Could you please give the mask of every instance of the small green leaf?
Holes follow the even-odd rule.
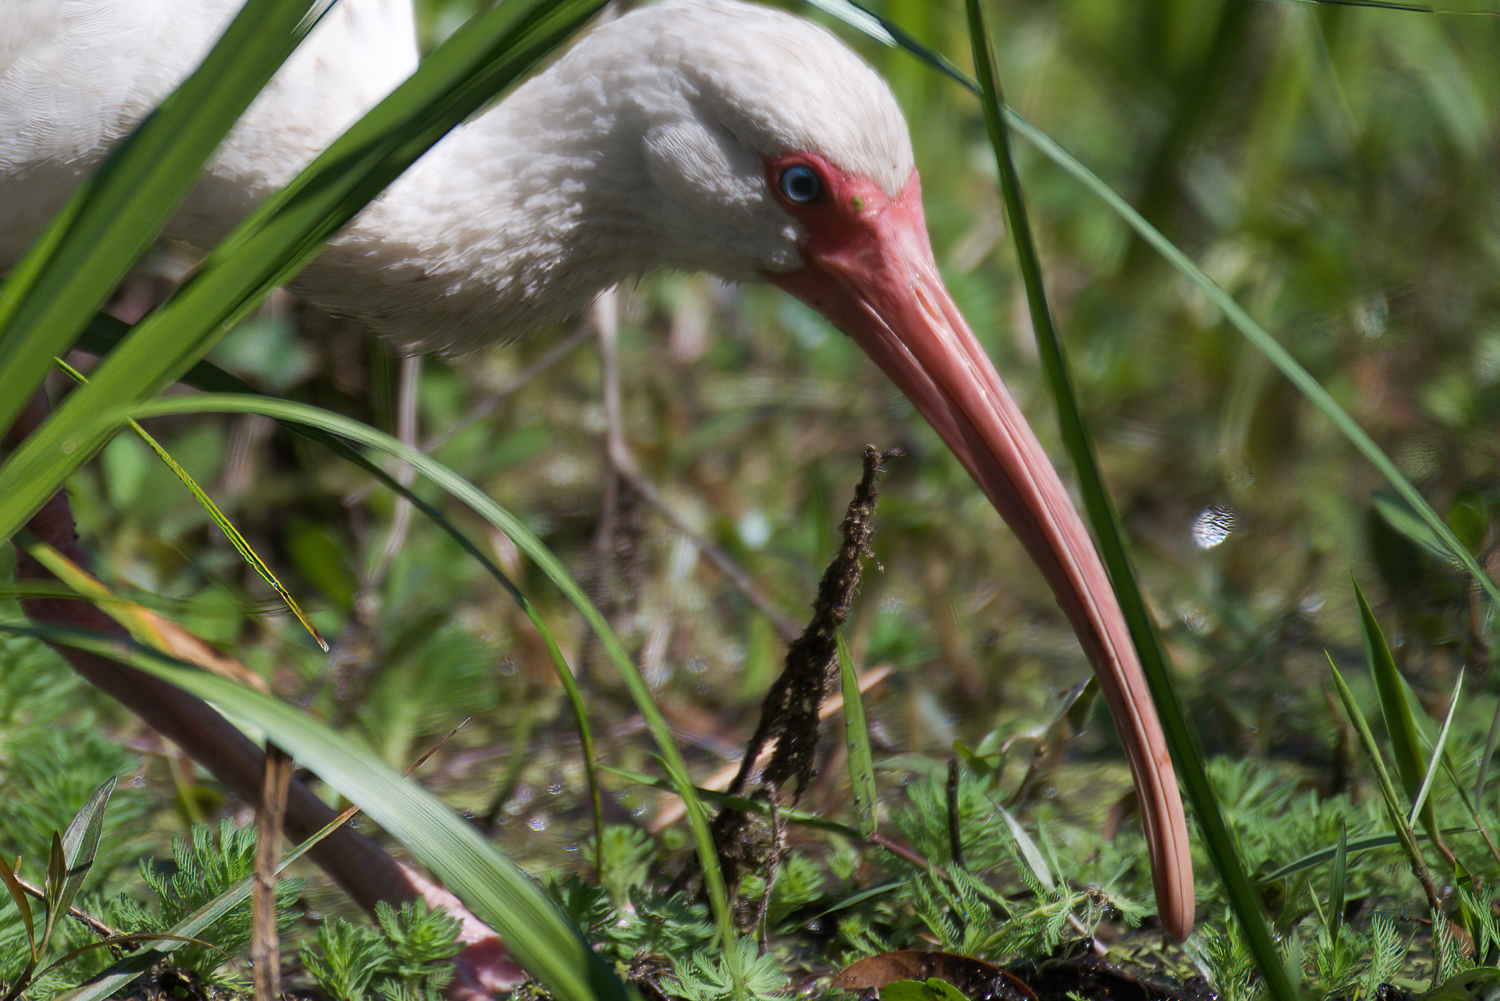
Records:
[[[67,880],[67,868],[66,857],[60,835],[54,830],[43,889],[46,912],[39,951],[45,950],[62,908],[59,906]]]
[[[1339,829],[1339,834],[1330,881],[1330,892],[1328,913],[1326,917],[1326,927],[1331,939],[1336,943],[1342,930],[1346,896],[1348,847],[1346,824],[1341,819]]]
[[[1416,871],[1426,873],[1426,865],[1411,828],[1401,807],[1397,793],[1368,724],[1354,697],[1330,656],[1329,665],[1336,689],[1364,750],[1375,772],[1389,818],[1405,853]]]
[[[34,930],[34,921],[28,898],[11,869],[9,863],[0,862],[0,876],[20,912],[28,941],[32,962],[37,960],[37,946]]]
[[[1481,508],[1467,500],[1461,499],[1456,501],[1450,506],[1445,519],[1454,534],[1471,554],[1478,554],[1482,548],[1489,520]]]
[[[969,1001],[966,995],[945,981],[934,977],[925,981],[909,980],[895,981],[880,988],[880,1001]]]
[[[845,720],[845,738],[848,751],[848,766],[857,822],[862,835],[868,839],[877,832],[876,807],[877,789],[874,774],[873,759],[858,680],[843,633],[837,633],[837,650]]]
[[[1450,705],[1437,739],[1420,789],[1414,800],[1409,822],[1414,825],[1418,816],[1427,802],[1430,789],[1438,771],[1444,760],[1447,740],[1453,718],[1463,686],[1464,672],[1461,667],[1450,701]]]
[[[1426,763],[1420,747],[1419,725],[1398,669],[1378,623],[1356,581],[1354,587],[1360,611],[1362,632],[1367,660],[1375,685],[1386,726],[1392,755],[1409,802],[1416,802],[1426,769]],[[1420,811],[1421,824],[1430,836],[1437,837],[1435,814],[1431,805]]]
[[[1053,876],[1039,848],[1024,830],[1014,816],[1001,805],[992,801],[993,806],[1004,820],[1011,835],[1029,868],[1040,883],[1050,890],[1055,884]]]
[[[47,875],[47,914],[42,939],[44,944],[48,941],[57,923],[72,904],[94,863],[102,833],[106,806],[118,779],[112,777],[98,787],[74,817],[61,838],[54,834],[52,854]]]

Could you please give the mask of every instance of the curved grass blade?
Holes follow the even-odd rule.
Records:
[[[260,207],[219,246],[176,294],[137,326],[94,373],[90,384],[78,390],[0,467],[0,539],[7,539],[57,490],[68,474],[100,448],[116,430],[101,426],[93,416],[153,395],[197,362],[230,326],[247,316],[270,290],[288,279],[320,252],[322,244],[435,142],[568,37],[604,0],[513,0],[477,17],[433,52],[412,77],[355,124],[285,187]],[[77,326],[95,309],[90,305]]]
[[[1270,996],[1277,1001],[1293,1001],[1297,996],[1292,976],[1279,955],[1261,900],[1248,877],[1207,775],[1198,741],[1173,688],[1168,660],[1135,576],[1131,556],[1098,467],[1093,445],[1080,413],[1066,359],[1051,316],[1041,271],[1002,116],[1003,102],[993,52],[978,0],[967,0],[971,41],[983,91],[981,100],[999,170],[1003,199],[1019,262],[1044,371],[1056,401],[1063,438],[1078,476],[1085,507],[1160,716],[1170,752],[1196,813],[1208,853],[1225,886],[1229,902],[1241,924]]]
[[[144,430],[139,423],[132,419],[128,422],[130,427],[186,487],[245,561],[280,597],[287,608],[309,633],[324,653],[330,652],[330,647],[303,612],[297,602],[211,498],[154,437]],[[54,362],[79,384],[86,384],[89,380],[60,357]]]
[[[431,457],[357,421],[307,405],[262,397],[209,393],[200,396],[153,400],[136,405],[130,413],[95,415],[96,424],[122,423],[128,416],[143,417],[206,412],[248,412],[307,425],[381,451],[403,461],[469,507],[512,540],[564,594],[590,625],[616,668],[656,740],[669,777],[683,799],[703,869],[706,888],[721,936],[727,944],[736,939],[728,897],[702,802],[697,796],[686,766],[648,686],[613,629],[557,559],[526,526],[477,487]],[[557,663],[566,664],[535,608],[511,585],[509,591],[538,629]]]
[[[1284,865],[1272,872],[1254,877],[1258,886],[1264,886],[1307,870],[1332,861],[1337,851],[1335,846],[1313,852]],[[1402,843],[1399,836],[1392,834],[1381,834],[1355,838],[1347,842],[1347,852],[1349,856],[1364,852],[1383,848],[1400,847]],[[1474,833],[1474,828],[1445,828],[1442,833],[1447,836]],[[1425,833],[1416,833],[1415,838],[1418,843],[1429,840]]]
[[[107,159],[96,176],[84,183],[0,289],[0,427],[10,427],[45,374],[53,356],[64,354],[76,335],[157,236],[176,207],[196,182],[209,155],[332,0],[249,0],[201,64]]]
[[[628,990],[535,883],[469,824],[424,788],[402,778],[395,770],[346,739],[278,700],[186,665],[145,646],[62,629],[0,624],[0,631],[66,644],[106,656],[160,677],[218,705],[222,710],[262,730],[268,738],[353,802],[401,842],[486,922],[502,935],[513,954],[558,997],[567,1001],[630,1000]]]
[[[519,590],[487,555],[433,506],[345,441],[317,427],[279,417],[277,422],[289,430],[329,449],[339,456],[363,468],[387,487],[406,499],[450,536],[494,578],[530,614],[529,606]],[[603,808],[597,770],[597,759],[586,707],[571,670],[549,630],[533,617],[547,646],[557,673],[574,713],[595,827],[595,843],[602,851]],[[199,361],[183,377],[182,381],[205,392],[239,393],[272,399],[237,377],[206,361]],[[130,326],[100,313],[80,340],[80,344],[100,355],[108,354],[130,331]],[[596,869],[603,856],[596,856]]]
[[[196,936],[252,894],[258,877],[251,875],[241,880],[163,933],[128,936],[123,938],[160,941],[164,944],[145,952],[126,955],[82,985],[58,997],[53,1001],[99,1001],[110,997],[164,956],[186,944],[204,944]],[[275,868],[274,875],[279,877],[296,861],[358,812],[358,807],[351,806],[283,856]],[[428,755],[424,755],[411,765],[403,777],[407,777],[425,761]]]
[[[1348,841],[1346,824],[1341,820],[1330,879],[1330,893],[1325,925],[1330,940],[1336,945],[1343,930],[1347,884]]]
[[[1420,788],[1414,799],[1408,823],[1415,825],[1417,819],[1428,799],[1432,784],[1440,767],[1447,755],[1446,742],[1461,693],[1464,679],[1464,669],[1460,668],[1447,713],[1433,748],[1432,755]]]

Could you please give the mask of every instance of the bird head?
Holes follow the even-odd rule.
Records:
[[[596,30],[544,75],[573,87],[572,98],[557,108],[548,145],[568,165],[587,164],[567,218],[592,229],[593,247],[610,247],[618,278],[660,266],[715,273],[730,280],[766,279],[806,302],[859,344],[923,415],[985,493],[1040,568],[1093,664],[1136,776],[1163,924],[1179,938],[1191,930],[1193,909],[1192,873],[1182,809],[1160,726],[1109,580],[1063,484],[940,279],[926,229],[908,131],[889,87],[866,63],[824,29],[788,14],[731,0],[666,0]],[[532,116],[524,101],[505,105]]]

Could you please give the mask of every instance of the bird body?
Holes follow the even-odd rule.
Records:
[[[785,13],[731,0],[665,0],[601,26],[495,107],[456,129],[355,219],[293,283],[298,292],[330,311],[352,315],[408,349],[456,353],[563,319],[613,283],[663,267],[712,272],[731,281],[767,279],[809,303],[863,347],[933,426],[1005,518],[1048,580],[1095,668],[1130,759],[1153,858],[1162,923],[1180,938],[1192,927],[1193,888],[1183,813],[1160,727],[1107,576],[1056,473],[939,279],[928,241],[907,127],[889,88],[871,68],[826,30]],[[12,263],[92,166],[195,64],[234,9],[229,0],[0,0],[0,269]],[[335,6],[236,128],[167,231],[172,238],[209,247],[415,65],[411,15],[403,0],[347,0]]]
[[[802,232],[765,191],[763,158],[788,149],[820,149],[837,162],[856,165],[895,197],[914,169],[907,129],[889,89],[880,76],[826,30],[779,11],[721,0],[669,0],[602,26],[495,108],[454,130],[353,222],[293,284],[298,292],[332,312],[352,314],[407,349],[455,354],[557,322],[577,312],[601,287],[663,267],[710,272],[733,282],[800,268]],[[12,60],[0,72],[0,267],[9,266],[110,148],[197,64],[239,5],[223,0],[193,6],[192,17],[175,24],[172,0],[148,1],[138,17],[114,17],[134,4],[48,0],[5,0],[24,8],[0,41]],[[168,238],[210,247],[416,67],[410,5],[396,0],[347,0],[330,11],[239,123],[166,231]],[[832,91],[852,105],[845,116],[821,115]],[[35,97],[45,92],[51,107],[39,109]]]

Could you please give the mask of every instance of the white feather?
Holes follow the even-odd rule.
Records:
[[[813,151],[897,194],[913,170],[907,130],[888,87],[862,60],[827,31],[786,13],[730,0],[666,0],[597,29],[496,108],[451,134],[360,216],[293,285],[331,311],[358,316],[406,347],[452,353],[561,320],[609,284],[664,266],[740,279],[800,267],[800,229],[765,190],[764,159],[787,151]],[[230,0],[0,0],[0,268],[12,262],[103,154],[199,61],[236,8]],[[416,58],[407,0],[345,0],[329,15],[251,108],[167,232],[171,237],[208,247],[411,71]]]

